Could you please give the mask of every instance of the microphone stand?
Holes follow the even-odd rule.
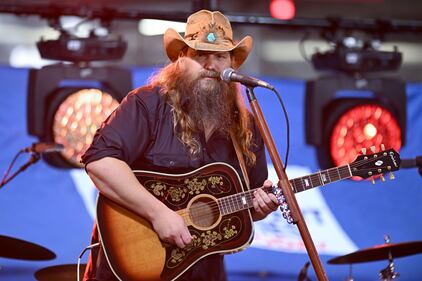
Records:
[[[8,178],[4,179],[0,184],[0,188],[7,184],[10,181],[17,176],[17,175],[25,170],[31,165],[35,163],[39,160],[40,160],[40,153],[31,153],[31,156],[29,160],[23,165],[14,173]]]
[[[260,106],[253,91],[253,87],[246,87],[247,96],[256,122],[263,138],[265,144],[267,148],[279,180],[277,184],[279,188],[281,188],[283,194],[290,209],[290,213],[295,225],[296,223],[307,251],[317,276],[318,280],[328,280],[325,272],[306,224],[291,187],[290,183],[285,172],[283,164],[281,160],[265,119]]]

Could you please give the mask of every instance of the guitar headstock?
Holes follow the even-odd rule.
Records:
[[[362,150],[363,154],[357,157],[355,161],[350,164],[351,172],[353,176],[357,176],[366,179],[375,176],[379,175],[384,182],[383,173],[395,171],[399,169],[401,160],[399,154],[393,149],[385,150],[382,144],[382,149],[379,153],[367,154],[365,149]],[[394,179],[393,173],[390,173],[390,179]],[[374,152],[375,148],[371,146],[371,151]]]

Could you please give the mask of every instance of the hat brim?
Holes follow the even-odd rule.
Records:
[[[167,55],[171,61],[177,60],[184,48],[189,47],[196,50],[204,51],[225,52],[225,51],[232,52],[233,56],[233,66],[231,67],[238,68],[245,61],[252,49],[253,44],[253,40],[251,36],[247,36],[245,37],[235,45],[231,46],[227,46],[210,43],[202,42],[193,42],[187,41],[175,30],[169,27],[164,34],[163,39],[164,47]]]

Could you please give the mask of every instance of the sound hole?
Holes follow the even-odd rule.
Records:
[[[219,210],[217,203],[213,198],[205,197],[199,197],[190,205],[189,211],[190,217],[194,225],[201,228],[206,228],[212,226],[218,219],[220,215]]]

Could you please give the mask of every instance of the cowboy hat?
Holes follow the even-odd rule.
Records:
[[[226,52],[224,51],[232,52],[233,58],[233,67],[238,68],[247,58],[252,48],[253,42],[252,37],[248,36],[244,37],[240,42],[236,43],[233,40],[233,32],[229,20],[221,13],[217,11],[212,12],[207,10],[201,10],[188,17],[184,37],[181,36],[178,32],[171,28],[167,29],[164,35],[164,47],[168,56],[171,61],[177,60],[183,50],[187,47],[197,50],[205,51]]]

